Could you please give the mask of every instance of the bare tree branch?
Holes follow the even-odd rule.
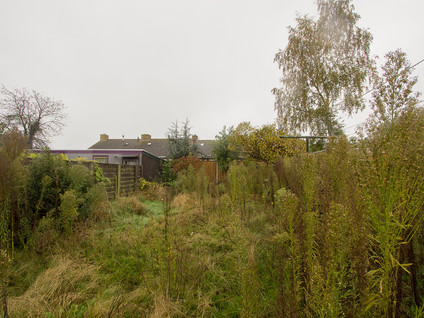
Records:
[[[30,92],[25,88],[19,89],[8,89],[3,85],[0,90],[1,94],[0,105],[0,120],[5,126],[7,130],[18,129],[28,140],[28,144],[29,148],[38,147],[42,147],[47,145],[50,137],[60,134],[65,124],[67,115],[64,111],[65,106],[62,101],[53,99],[42,94],[34,90]]]

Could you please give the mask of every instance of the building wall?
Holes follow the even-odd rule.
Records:
[[[153,180],[157,178],[161,170],[161,161],[154,158],[150,156],[146,153],[145,152],[142,156],[143,176],[144,179],[149,180]]]
[[[55,154],[64,154],[70,159],[79,159],[94,160],[101,163],[119,164],[123,164],[127,161],[130,161],[130,164],[140,165],[142,160],[141,161],[142,154],[146,152],[143,150],[50,150],[50,153]],[[153,156],[158,162],[160,159]]]

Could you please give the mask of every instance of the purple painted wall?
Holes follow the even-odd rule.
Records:
[[[161,159],[153,155],[142,149],[133,150],[111,149],[113,150],[107,149],[104,150],[100,149],[94,149],[92,150],[49,150],[51,154],[55,155],[62,154],[66,155],[70,159],[77,159],[79,158],[89,160],[94,160],[97,158],[101,158],[104,160],[98,160],[100,163],[142,166],[142,177],[150,180],[155,178],[159,174],[161,167]],[[34,153],[41,153],[43,150],[33,150]]]
[[[50,150],[50,154],[62,154],[66,155],[69,159],[73,159],[84,158],[88,160],[93,160],[99,157],[108,158],[106,163],[115,164],[125,164],[125,162],[132,162],[128,164],[134,164],[139,165],[143,163],[142,157],[145,156],[155,160],[160,161],[160,159],[144,150],[140,149],[136,150],[123,150],[119,149],[115,150],[110,150],[108,149],[104,150],[98,149],[100,150]],[[43,151],[40,150],[34,150],[35,153],[39,153]]]

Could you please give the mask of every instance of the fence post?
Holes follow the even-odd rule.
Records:
[[[137,186],[138,174],[139,170],[138,167],[140,166],[134,165],[134,192],[135,194],[137,190]]]
[[[118,164],[117,167],[117,173],[116,188],[117,186],[116,193],[116,197],[120,197],[121,189],[121,164]]]
[[[215,171],[216,169],[215,173],[216,171],[216,182],[214,183],[219,184],[219,166],[218,161],[215,161],[215,167],[216,165]]]

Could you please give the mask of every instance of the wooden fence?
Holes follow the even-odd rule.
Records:
[[[218,183],[224,181],[226,176],[224,172],[219,169],[217,161],[200,161],[200,168],[205,170],[205,172],[209,179],[211,183]]]
[[[136,192],[138,187],[140,178],[144,177],[143,172],[143,166],[137,165],[105,164],[107,163],[96,163],[101,169],[105,178],[108,178],[110,181],[106,187],[106,190],[110,198],[116,198],[122,196],[127,196]],[[95,167],[93,162],[82,162],[93,172]]]
[[[99,164],[99,166],[102,170],[104,176],[110,180],[110,184],[105,188],[110,198],[116,198],[122,196],[127,196],[136,192],[139,182],[139,180],[142,176],[142,171],[143,167],[138,165],[131,165],[109,164]]]
[[[157,158],[145,155],[143,158],[143,165],[128,165],[116,164],[100,163],[92,161],[68,160],[69,164],[81,164],[87,167],[94,174],[96,165],[101,168],[104,177],[110,180],[106,188],[109,198],[116,198],[120,196],[127,196],[136,192],[139,186],[140,178],[143,178],[147,180],[155,180],[159,175],[161,168],[161,161]],[[28,157],[26,164],[30,163],[32,159]]]
[[[124,165],[118,164],[96,163],[102,169],[104,177],[108,178],[110,182],[106,188],[106,190],[110,198],[116,198],[122,196],[127,196],[135,193],[139,185],[140,178],[144,178],[149,180],[153,179],[153,171],[148,170],[139,165]],[[225,173],[220,170],[216,161],[201,161],[199,165],[203,168],[211,183],[218,183],[225,180]],[[82,162],[92,171],[94,171],[94,162]],[[154,174],[158,174],[156,170]]]

